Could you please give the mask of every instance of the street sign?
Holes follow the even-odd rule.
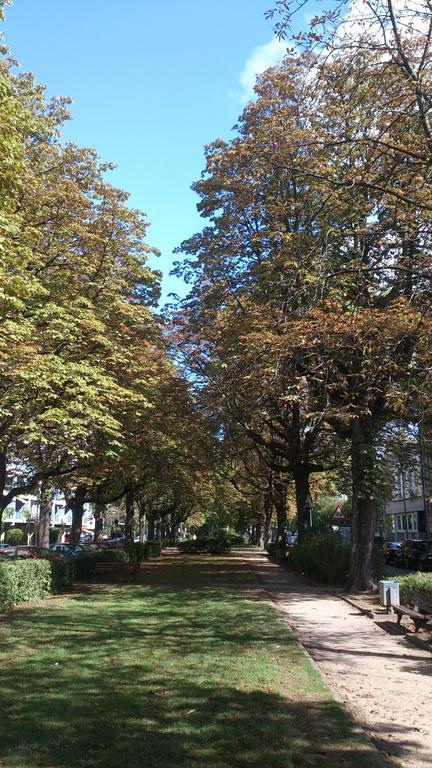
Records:
[[[348,522],[346,517],[343,512],[341,506],[338,504],[335,509],[333,513],[330,515],[329,520],[330,520],[338,525],[343,525],[347,523]]]

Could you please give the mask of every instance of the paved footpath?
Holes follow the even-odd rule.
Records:
[[[238,553],[234,556],[241,557],[271,598],[301,643],[315,661],[334,693],[373,740],[385,756],[395,756],[403,768],[432,768],[432,653],[412,646],[404,637],[389,634],[334,594],[307,582],[297,575],[278,566],[259,553]]]

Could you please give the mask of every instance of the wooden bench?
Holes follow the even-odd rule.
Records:
[[[131,575],[131,581],[136,581],[136,576],[140,567],[140,562],[107,561],[105,562],[97,562],[95,568],[95,577],[98,575],[123,573]]]
[[[430,618],[429,616],[407,607],[398,605],[396,604],[392,604],[391,607],[398,616],[397,623],[400,624],[402,616],[406,616],[410,618],[414,623],[415,627],[415,632],[418,632],[421,626],[425,626],[428,622]]]

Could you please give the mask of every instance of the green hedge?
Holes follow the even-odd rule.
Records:
[[[27,559],[8,562],[0,562],[0,610],[4,611],[19,603],[42,598],[52,591],[52,575],[51,566],[48,560]]]
[[[431,597],[432,595],[432,573],[424,573],[418,572],[402,576],[392,577],[399,583],[400,595],[400,602],[405,605],[409,603],[413,597],[415,592],[423,593]]]
[[[18,545],[22,543],[24,538],[24,534],[21,528],[11,528],[6,531],[5,536],[5,543],[13,545]]]
[[[157,557],[161,555],[162,549],[162,542],[157,540],[153,541],[147,541],[144,546],[145,556],[146,558],[153,557]]]
[[[146,543],[136,542],[136,543],[128,542],[124,544],[124,549],[128,556],[130,562],[139,562],[146,558]]]
[[[230,541],[226,539],[210,537],[203,537],[195,539],[190,539],[179,543],[178,547],[181,553],[186,554],[225,554],[229,552],[231,547]]]
[[[349,550],[341,547],[339,536],[336,532],[327,532],[312,536],[306,541],[296,545],[289,550],[288,561],[298,570],[310,577],[322,582],[339,582],[345,579],[349,571]]]
[[[111,550],[107,549],[79,556],[73,559],[73,564],[76,578],[86,580],[93,577],[95,573],[96,563],[99,562],[124,561],[129,561],[129,557],[123,548],[119,548]]]
[[[284,542],[272,542],[266,546],[266,550],[268,553],[270,558],[278,560],[283,560],[287,558],[288,554],[288,548]]]
[[[72,558],[65,558],[61,560],[49,560],[51,568],[51,591],[56,594],[62,592],[71,587],[74,581],[75,575],[74,562]]]

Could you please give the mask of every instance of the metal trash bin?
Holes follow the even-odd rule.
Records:
[[[399,605],[399,582],[392,580],[379,580],[379,586],[380,604],[383,606],[388,607],[394,604]]]

